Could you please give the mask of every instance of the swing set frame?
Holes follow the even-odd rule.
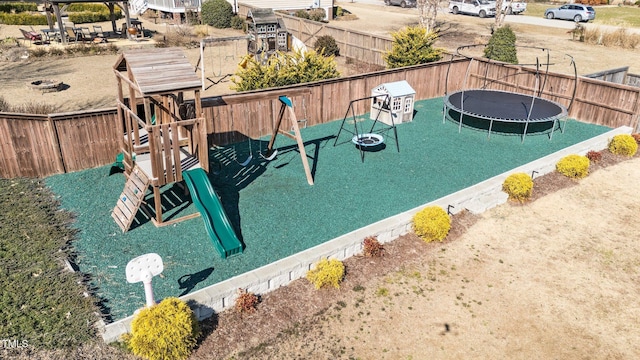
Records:
[[[214,76],[219,78],[217,80],[209,77],[207,77],[205,67],[205,50],[208,44],[218,44],[226,42],[234,42],[242,40],[246,40],[245,49],[248,48],[250,36],[246,35],[247,36],[225,37],[220,37],[216,38],[210,37],[200,40],[200,57],[195,67],[194,71],[196,72],[199,70],[201,74],[202,84],[202,91],[206,90],[212,86],[216,85],[232,75],[231,73],[222,75],[222,53],[219,54],[221,67],[220,70],[220,74],[216,75],[214,70]],[[235,45],[237,50],[238,43],[236,43]],[[207,86],[207,81],[210,83]]]

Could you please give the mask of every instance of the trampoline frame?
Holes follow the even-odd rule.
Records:
[[[483,86],[479,88],[467,89],[467,80],[470,75],[470,70],[473,63],[477,58],[460,53],[462,50],[474,47],[485,46],[487,44],[476,44],[457,47],[456,54],[470,60],[468,64],[463,83],[462,89],[448,94],[449,75],[451,66],[454,59],[454,55],[452,55],[446,74],[445,87],[445,94],[443,102],[443,124],[448,119],[458,122],[459,134],[463,124],[463,118],[466,116],[489,121],[488,138],[489,140],[493,128],[494,122],[509,123],[520,123],[525,125],[521,137],[523,143],[530,123],[541,123],[552,122],[551,132],[548,134],[550,141],[557,126],[563,134],[565,129],[568,113],[575,99],[577,87],[577,71],[573,57],[567,54],[564,55],[570,58],[570,65],[573,66],[574,78],[573,76],[574,83],[572,95],[569,106],[565,107],[560,103],[547,99],[541,97],[547,81],[549,66],[552,65],[550,61],[550,52],[548,48],[532,47],[525,47],[541,50],[545,52],[547,57],[546,62],[541,65],[545,66],[543,81],[540,81],[541,76],[540,71],[541,66],[538,56],[535,64],[518,64],[521,66],[535,66],[535,83],[533,95],[501,90],[497,90],[487,89],[488,86],[497,79],[487,83],[487,74],[490,66],[486,67],[483,82]],[[526,118],[520,119],[510,119],[494,117],[486,115],[469,112],[464,110],[465,95],[465,91],[480,91],[513,94],[531,98],[531,102],[528,109]],[[540,101],[550,103],[556,106],[561,110],[560,113],[554,116],[537,119],[531,118],[536,101]],[[450,100],[451,96],[458,94],[460,92],[460,107],[454,105]],[[485,62],[504,66],[508,65],[513,66],[513,64],[498,62],[486,58]],[[449,114],[450,110],[458,112],[459,116],[457,120]],[[560,121],[564,118],[564,126]]]

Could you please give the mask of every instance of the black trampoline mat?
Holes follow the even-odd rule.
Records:
[[[552,121],[566,115],[566,109],[561,105],[549,100],[532,96],[503,91],[491,90],[467,90],[455,92],[447,96],[445,99],[453,109],[464,114],[487,119],[491,119],[500,121],[519,122],[526,122],[530,109],[533,109],[528,122],[541,122]],[[461,101],[464,94],[464,102]]]

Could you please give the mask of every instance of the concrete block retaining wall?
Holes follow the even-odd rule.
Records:
[[[609,142],[612,137],[619,134],[631,134],[633,129],[629,127],[621,127],[521,166],[477,184],[418,207],[374,223],[275,262],[181,297],[181,299],[189,303],[200,321],[232,307],[237,297],[238,288],[242,288],[256,294],[263,294],[287,285],[293,281],[304,277],[316,262],[323,258],[334,258],[343,260],[362,252],[362,241],[369,236],[376,236],[381,243],[389,242],[411,231],[411,221],[416,212],[428,205],[437,205],[454,215],[465,209],[477,214],[507,201],[507,196],[502,190],[502,183],[509,174],[523,172],[537,177],[555,171],[555,164],[563,157],[572,154],[584,155],[591,150],[598,151],[607,148]],[[107,325],[100,325],[105,342],[117,341],[121,335],[129,331],[132,316]]]

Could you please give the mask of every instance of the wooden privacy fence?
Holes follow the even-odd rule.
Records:
[[[276,12],[276,16],[282,19],[289,33],[304,42],[307,47],[312,48],[318,36],[329,35],[335,39],[340,51],[340,55],[349,58],[355,59],[365,63],[386,67],[386,63],[383,59],[384,52],[390,50],[392,45],[392,38],[388,36],[376,35],[363,32],[345,29],[334,26],[321,22],[296,17]],[[246,16],[251,7],[244,4],[238,4],[238,16]]]
[[[118,152],[119,140],[122,135],[117,131],[116,120],[116,110],[114,108],[44,115],[0,113],[0,177],[6,178],[23,177],[40,177],[60,173],[71,172],[104,165],[114,160],[114,156]]]
[[[226,144],[243,140],[247,137],[256,138],[270,134],[280,108],[277,96],[286,95],[292,99],[297,119],[307,119],[307,127],[344,118],[350,100],[369,96],[372,89],[382,83],[407,80],[416,91],[416,100],[434,98],[462,88],[483,86],[485,79],[501,89],[523,93],[531,92],[535,87],[535,70],[517,66],[474,60],[470,68],[468,59],[457,59],[451,62],[445,61],[293,86],[206,98],[202,99],[209,144]],[[37,115],[0,113],[0,178],[41,177],[53,174],[82,170],[111,163],[118,152],[123,134],[119,133],[115,108],[50,115]],[[576,99],[570,110],[570,116],[585,122],[598,124],[614,128],[624,125],[637,129],[640,113],[640,88],[581,77],[577,81]],[[573,77],[549,72],[543,97],[568,105],[573,87]],[[358,115],[369,112],[369,105],[362,103],[355,108]],[[465,83],[467,68],[470,75]]]

